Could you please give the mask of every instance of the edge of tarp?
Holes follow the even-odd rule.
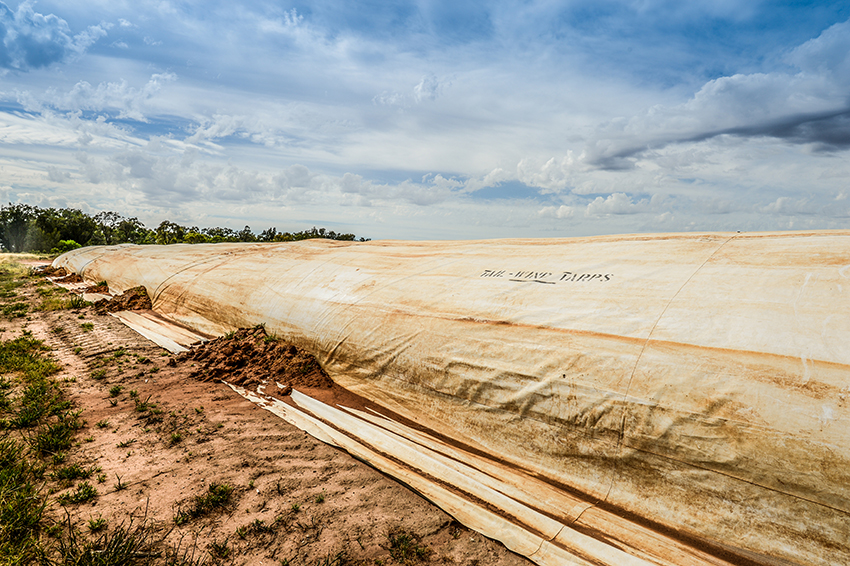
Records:
[[[584,513],[595,506],[558,491],[538,479],[502,467],[486,458],[468,453],[382,415],[339,406],[333,407],[296,390],[292,391],[290,404],[264,394],[263,385],[253,391],[225,382],[235,392],[321,441],[344,450],[379,470],[406,484],[469,528],[503,543],[508,548],[542,566],[578,565],[643,566],[667,566],[683,564],[694,566],[727,566],[731,563],[602,510],[584,519]],[[621,538],[608,531],[604,539],[590,534],[619,523]]]

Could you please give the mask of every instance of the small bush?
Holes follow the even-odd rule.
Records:
[[[61,254],[82,247],[81,245],[74,240],[60,240],[56,245],[51,251],[51,254]]]

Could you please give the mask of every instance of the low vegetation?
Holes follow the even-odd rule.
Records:
[[[315,227],[297,232],[278,231],[274,226],[255,234],[248,225],[239,231],[228,228],[185,226],[166,220],[154,229],[148,228],[135,217],[127,218],[115,212],[105,211],[91,216],[80,210],[68,208],[58,209],[10,203],[0,208],[0,244],[3,250],[17,253],[34,251],[56,254],[62,253],[87,245],[111,245],[123,243],[148,244],[243,242],[276,242],[295,241],[316,238],[349,241],[357,240],[354,234],[342,233]]]
[[[210,398],[181,408],[154,392],[134,375],[155,380],[170,372],[154,349],[136,349],[133,343],[111,346],[108,327],[88,311],[72,313],[48,311],[71,308],[71,295],[44,285],[43,280],[31,277],[27,268],[0,258],[0,313],[11,319],[1,308],[18,303],[26,306],[8,310],[23,313],[0,329],[0,566],[23,565],[56,566],[199,566],[231,563],[240,557],[279,545],[282,539],[303,541],[300,546],[277,556],[275,563],[292,565],[355,566],[427,562],[431,551],[410,531],[379,532],[371,542],[381,558],[357,559],[337,544],[307,551],[305,545],[317,541],[337,506],[333,491],[316,493],[312,484],[308,495],[291,491],[284,474],[271,478],[255,472],[238,481],[227,475],[155,513],[156,517],[120,521],[134,513],[114,513],[125,500],[139,501],[137,493],[150,488],[130,468],[157,448],[174,462],[194,461],[204,442],[214,441],[225,423],[209,420],[217,415]],[[104,340],[102,352],[86,345],[86,366],[78,376],[61,371],[48,347],[28,330],[29,318],[49,325],[42,335],[50,343],[60,341],[77,356],[84,350],[73,342],[75,336]],[[256,514],[214,534],[211,525],[221,523],[224,517],[245,517],[240,511],[260,498],[275,502],[276,511],[260,519]],[[75,399],[81,399],[77,379],[90,389],[95,403],[84,412],[71,402],[68,387],[75,387]],[[103,457],[104,452],[116,453],[119,448],[120,468]],[[270,347],[282,341],[273,336],[260,338],[256,341]],[[199,541],[195,534],[204,530],[211,533]],[[181,546],[183,540],[193,540],[191,547]],[[358,531],[356,542],[364,550]]]
[[[194,497],[191,505],[186,509],[179,509],[174,518],[174,522],[179,525],[183,524],[190,520],[206,515],[215,510],[225,507],[230,500],[233,490],[231,486],[224,484],[211,483],[208,488],[208,492]]]
[[[89,479],[97,474],[97,483],[104,483],[106,478],[99,467],[67,462],[77,434],[85,424],[81,410],[76,410],[67,398],[60,382],[54,379],[60,368],[51,357],[48,348],[28,331],[24,329],[18,337],[0,340],[0,565],[96,566],[150,565],[199,566],[205,562],[204,557],[195,557],[195,551],[165,545],[161,539],[152,540],[148,524],[108,526],[107,519],[92,516],[87,522],[89,536],[84,536],[66,511],[66,521],[56,522],[50,509],[56,506],[75,508],[98,498],[98,489]],[[0,294],[6,293],[5,299],[27,283],[27,269],[6,260],[0,263]],[[198,510],[213,506],[230,497],[218,488],[198,504]],[[26,307],[2,310],[7,317],[11,313],[27,313]],[[97,428],[106,428],[110,424],[104,420],[97,423]],[[51,297],[51,293],[36,293],[37,298]]]

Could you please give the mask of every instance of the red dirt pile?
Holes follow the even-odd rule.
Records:
[[[292,386],[320,388],[329,388],[333,386],[333,382],[328,376],[313,356],[294,346],[267,334],[262,326],[252,328],[242,329],[196,347],[178,357],[178,361],[189,360],[200,362],[199,367],[191,376],[204,381],[224,379],[231,383],[245,386],[266,382],[273,383],[277,382],[284,386],[278,393],[288,395]]]
[[[55,280],[55,282],[60,283],[80,283],[84,281],[80,276],[75,273],[71,273],[61,277]]]
[[[90,286],[85,289],[85,293],[93,293],[108,294],[109,292],[108,285],[104,283],[103,284]]]
[[[54,267],[51,265],[46,265],[44,266],[40,266],[33,268],[33,273],[46,277],[64,277],[68,275],[68,272],[62,267]]]
[[[127,290],[123,293],[108,300],[104,299],[94,303],[94,308],[97,313],[101,314],[126,310],[144,310],[152,308],[152,304],[150,299],[144,286],[139,286]]]

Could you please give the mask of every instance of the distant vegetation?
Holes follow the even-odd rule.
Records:
[[[215,227],[211,228],[186,227],[167,220],[154,229],[148,228],[135,217],[127,218],[115,212],[101,212],[93,216],[76,209],[58,209],[11,203],[0,208],[0,241],[3,251],[14,252],[47,252],[60,253],[83,246],[126,243],[145,244],[244,242],[281,242],[320,238],[348,241],[357,241],[355,234],[343,234],[321,228],[314,228],[297,232],[278,232],[277,228],[271,227],[256,235],[248,225],[238,231],[228,228]]]

